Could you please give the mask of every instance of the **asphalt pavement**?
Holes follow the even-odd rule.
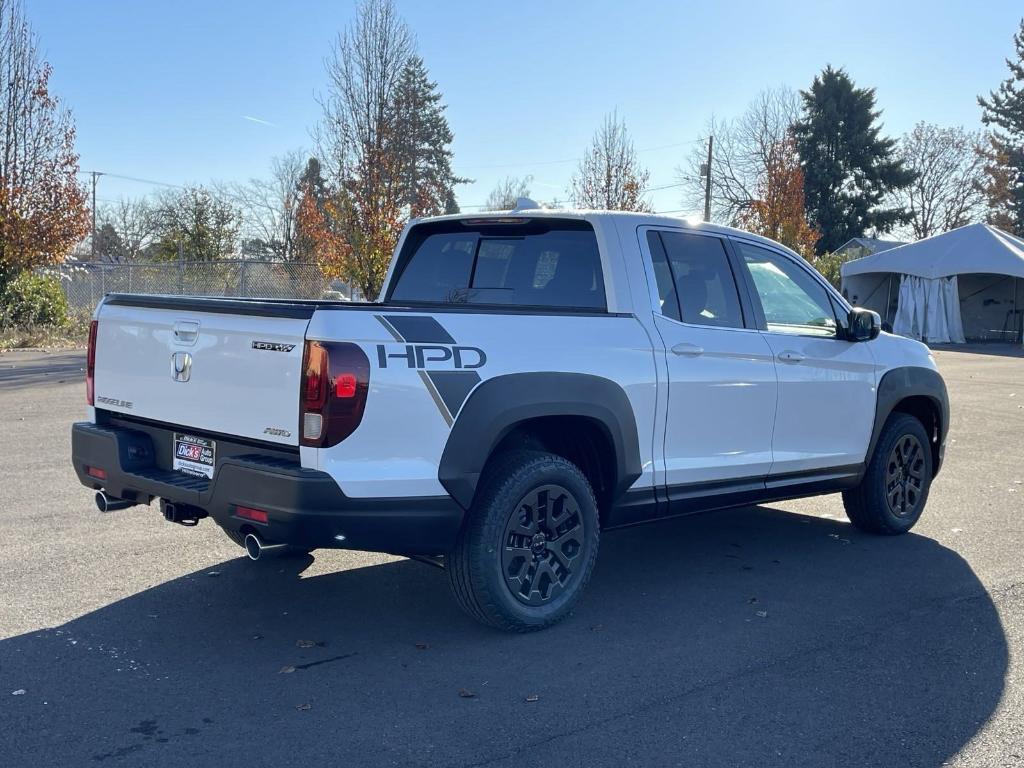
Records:
[[[592,583],[572,616],[550,631],[515,637],[481,627],[456,609],[441,570],[384,555],[321,550],[302,560],[250,563],[210,520],[191,530],[163,522],[155,505],[101,515],[69,466],[69,427],[84,414],[83,354],[22,352],[0,355],[0,766],[625,766],[1024,766],[1024,358],[1006,347],[936,353],[951,392],[953,415],[947,459],[921,523],[907,537],[883,538],[860,534],[846,522],[838,495],[714,513],[605,534]]]

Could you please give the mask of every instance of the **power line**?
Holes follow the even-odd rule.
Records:
[[[97,174],[113,178],[147,184],[179,189],[185,189],[182,185],[142,178],[119,174],[108,172],[86,171],[79,171],[79,175],[84,175]]]

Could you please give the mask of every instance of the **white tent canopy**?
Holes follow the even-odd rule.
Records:
[[[894,273],[912,275],[928,279],[964,274],[988,273],[1024,278],[1024,241],[986,224],[966,225],[954,230],[848,262],[841,267],[843,278],[868,273]]]
[[[894,332],[935,342],[962,341],[964,329],[969,339],[1019,339],[1023,302],[1018,297],[1024,276],[1024,240],[985,224],[973,224],[938,235],[848,262],[841,267],[844,292],[854,303],[874,309],[893,324]]]

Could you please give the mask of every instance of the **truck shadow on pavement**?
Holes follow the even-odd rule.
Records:
[[[407,560],[304,578],[304,562],[249,563],[240,557],[152,588],[57,627],[0,642],[0,736],[9,765],[514,765],[940,765],[976,735],[1001,699],[1008,660],[1006,639],[992,600],[962,557],[926,537],[870,538],[837,521],[757,507],[670,521],[605,535],[592,583],[575,614],[551,631],[522,636],[504,635],[473,623],[449,599],[445,573]]]

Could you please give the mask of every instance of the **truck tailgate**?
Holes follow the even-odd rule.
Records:
[[[299,393],[304,336],[313,308],[270,305],[270,314],[259,313],[259,302],[247,307],[238,302],[192,299],[185,301],[145,302],[144,296],[137,301],[107,301],[100,310],[96,346],[95,407],[188,428],[288,445],[298,445]]]

